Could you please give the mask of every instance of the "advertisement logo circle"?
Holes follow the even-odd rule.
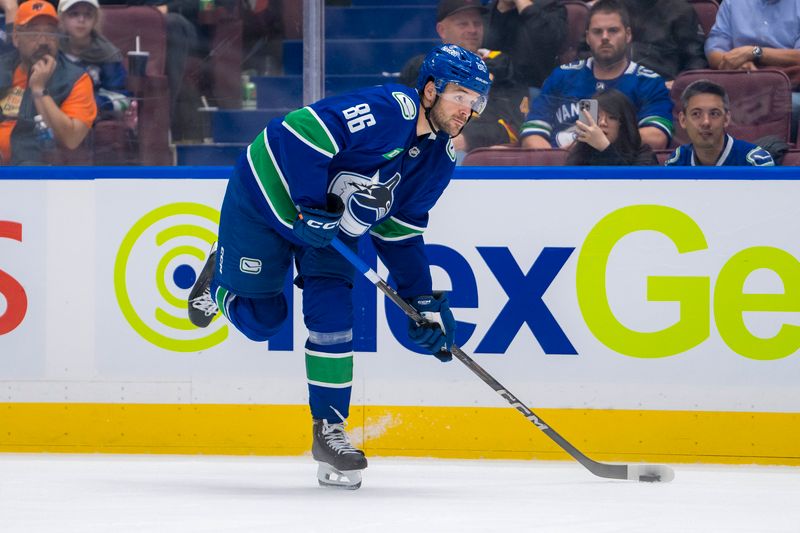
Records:
[[[139,335],[158,347],[177,352],[195,352],[210,348],[224,341],[228,335],[228,326],[216,319],[209,328],[199,329],[191,324],[187,315],[187,300],[189,292],[205,261],[208,250],[215,240],[220,214],[217,210],[199,203],[179,202],[158,207],[139,219],[123,238],[115,260],[114,271],[115,294],[120,308],[126,320]]]

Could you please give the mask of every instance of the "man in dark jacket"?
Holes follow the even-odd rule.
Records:
[[[565,7],[557,0],[493,0],[489,7],[489,12],[486,18],[486,28],[483,47],[492,50],[498,50],[512,57],[514,69],[514,79],[520,84],[527,87],[541,87],[545,79],[558,64],[558,55],[567,35],[567,16]]]
[[[456,151],[462,153],[480,147],[517,142],[519,127],[524,116],[523,112],[520,108],[527,93],[527,87],[516,82],[510,56],[502,52],[479,49],[484,38],[484,22],[482,17],[487,13],[487,8],[481,4],[480,0],[439,0],[436,29],[443,43],[458,45],[481,56],[489,70],[493,82],[487,107],[480,116],[471,120],[464,128],[461,134],[452,139]],[[403,68],[399,81],[410,87],[415,87],[420,65],[424,57],[420,55],[410,59]]]
[[[686,70],[708,68],[704,50],[705,36],[695,10],[687,0],[622,0],[629,13],[632,32],[631,60],[656,72],[666,80],[667,87],[671,88],[672,82],[679,73]]]

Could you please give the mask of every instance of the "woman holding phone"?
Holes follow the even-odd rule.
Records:
[[[603,92],[597,93],[592,97],[597,101],[598,112],[596,122],[588,110],[582,109],[580,117],[576,123],[576,137],[567,160],[568,165],[582,166],[603,165],[609,166],[650,165],[657,165],[657,159],[648,144],[642,144],[636,119],[636,112],[628,98],[618,90],[611,89]]]

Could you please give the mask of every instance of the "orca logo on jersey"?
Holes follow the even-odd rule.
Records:
[[[378,170],[371,178],[356,173],[343,171],[338,174],[332,181],[329,187],[329,192],[338,195],[343,201],[346,207],[340,222],[341,230],[351,236],[359,236],[363,234],[376,222],[388,214],[394,201],[394,191],[401,180],[401,174],[395,173],[388,181],[381,183]]]

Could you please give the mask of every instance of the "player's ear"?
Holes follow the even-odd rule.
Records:
[[[426,83],[424,89],[424,94],[428,104],[432,104],[435,99],[436,95],[436,88],[434,82],[431,80]]]
[[[678,118],[680,126],[684,129],[686,129],[686,116],[684,112],[685,111],[680,111],[678,115]]]

